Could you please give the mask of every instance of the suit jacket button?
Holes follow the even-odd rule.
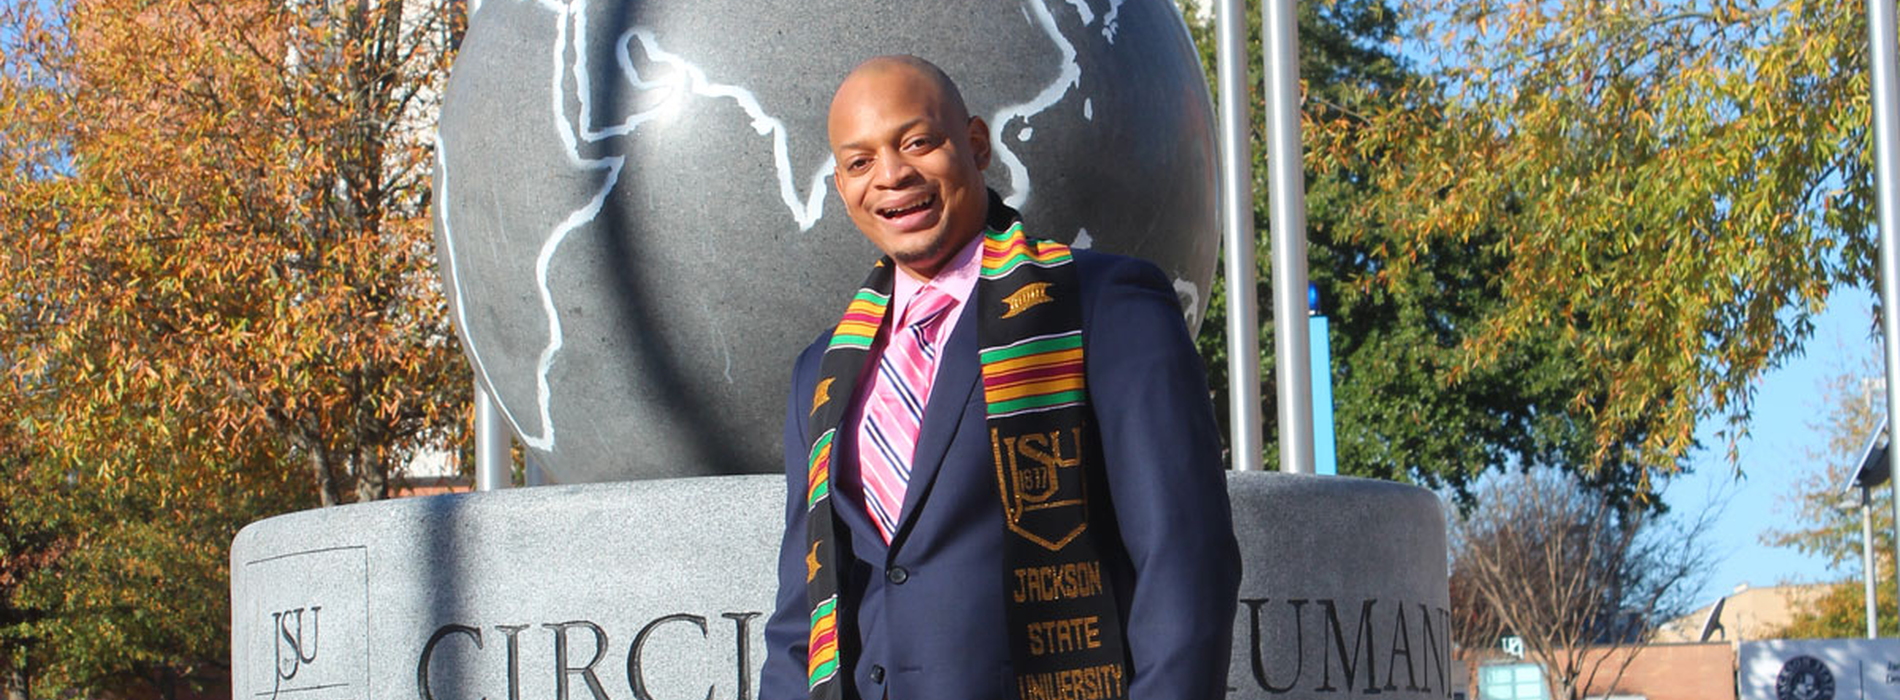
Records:
[[[908,572],[904,567],[894,566],[887,570],[887,580],[894,584],[900,585],[904,583],[908,580]]]
[[[882,683],[885,676],[885,669],[880,665],[873,665],[869,674],[871,680],[875,683]]]

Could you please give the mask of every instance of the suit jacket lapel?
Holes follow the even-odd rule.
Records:
[[[951,440],[958,432],[966,404],[980,377],[977,348],[976,296],[973,292],[959,312],[962,317],[946,343],[927,402],[912,462],[912,469],[893,544],[905,536],[917,510],[939,471]]]
[[[831,492],[834,515],[848,533],[849,548],[855,557],[868,562],[881,563],[887,559],[887,546],[867,512],[861,487],[855,486],[861,478],[857,454],[855,427],[840,427],[840,433],[851,431],[851,438],[834,440],[832,447],[832,477],[834,486]],[[838,489],[838,484],[849,481],[855,485]]]

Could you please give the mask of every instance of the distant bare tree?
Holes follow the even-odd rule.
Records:
[[[1455,562],[1452,570],[1449,584],[1451,605],[1451,633],[1455,647],[1471,651],[1490,649],[1495,650],[1500,639],[1509,634],[1489,603],[1474,583],[1467,567],[1459,568]]]
[[[1574,700],[1586,694],[1610,694],[1655,626],[1687,610],[1689,600],[1714,563],[1704,538],[1713,521],[1714,508],[1685,518],[1665,515],[1650,505],[1626,502],[1583,485],[1570,473],[1542,469],[1498,476],[1482,487],[1474,509],[1452,520],[1452,575],[1470,601],[1487,606],[1485,611],[1460,615],[1489,628],[1460,634],[1478,647],[1487,645],[1474,637],[1508,633],[1522,638],[1528,656],[1541,664],[1553,697]]]

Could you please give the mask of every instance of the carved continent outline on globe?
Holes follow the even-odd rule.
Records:
[[[491,78],[484,88],[459,90],[463,83],[484,83],[479,79],[452,79],[438,144],[436,208],[440,257],[458,330],[483,384],[498,398],[506,418],[526,445],[560,481],[589,481],[648,476],[675,476],[699,473],[766,472],[778,469],[770,446],[776,431],[776,420],[761,420],[760,401],[778,413],[783,382],[761,381],[759,368],[771,361],[788,367],[791,353],[827,324],[843,291],[795,290],[764,294],[768,299],[823,307],[822,312],[803,311],[774,314],[767,324],[793,315],[808,318],[789,335],[779,328],[761,329],[756,308],[738,324],[720,322],[735,310],[726,302],[712,303],[701,294],[695,309],[691,299],[674,299],[664,315],[658,309],[668,305],[642,301],[652,293],[640,288],[652,274],[639,264],[617,265],[617,260],[645,243],[628,241],[645,236],[654,241],[654,230],[626,230],[686,209],[702,212],[725,208],[680,197],[679,190],[694,191],[688,184],[654,198],[662,183],[686,174],[700,177],[717,168],[688,158],[671,161],[637,152],[654,143],[687,140],[719,119],[743,118],[744,134],[724,133],[729,150],[748,154],[754,167],[729,167],[728,181],[766,187],[770,204],[756,198],[705,196],[706,201],[744,202],[751,218],[737,239],[744,241],[752,229],[771,230],[775,240],[799,237],[812,241],[844,238],[836,256],[848,262],[837,275],[825,275],[824,284],[840,289],[855,283],[871,256],[840,215],[825,219],[824,199],[832,194],[826,180],[832,166],[822,126],[824,106],[837,77],[869,52],[829,55],[823,69],[796,74],[747,74],[712,65],[736,53],[731,43],[699,59],[667,39],[669,23],[678,24],[680,15],[666,12],[668,3],[596,4],[594,0],[490,0],[476,16],[454,77],[462,78],[471,59],[486,71],[538,73],[540,109],[530,107],[536,100],[513,95],[520,108],[506,113],[519,124],[519,140],[500,147],[491,122],[475,128],[454,118],[472,93],[488,97],[498,92]],[[974,111],[985,115],[992,125],[997,155],[990,180],[1013,206],[1020,206],[1040,234],[1158,260],[1173,279],[1191,320],[1197,320],[1213,262],[1211,109],[1187,35],[1170,2],[1110,2],[1099,14],[1083,0],[1024,0],[1017,8],[1026,33],[1046,43],[1035,75],[1006,90],[979,76],[975,81],[960,75],[953,62],[922,48],[912,51],[943,63],[963,84]],[[1167,44],[1171,32],[1176,56],[1173,84],[1187,95],[1183,117],[1159,120],[1189,127],[1169,129],[1167,138],[1195,142],[1180,151],[1188,177],[1179,172],[1155,179],[1177,190],[1200,190],[1173,206],[1142,207],[1156,211],[1172,211],[1167,220],[1191,219],[1188,232],[1168,231],[1169,235],[1187,240],[1185,260],[1168,261],[1154,242],[1133,241],[1118,221],[1067,224],[1070,217],[1038,215],[1038,205],[1061,196],[1063,185],[1092,186],[1087,177],[1071,172],[1078,166],[1042,154],[1020,154],[1078,130],[1076,125],[1095,125],[1129,111],[1127,94],[1117,99],[1114,82],[1128,73],[1102,57],[1114,57],[1118,37],[1135,36],[1143,46],[1119,51],[1155,55],[1153,43]],[[574,410],[562,410],[562,394],[575,391],[563,373],[580,371],[563,363],[597,370],[605,356],[606,364],[633,366],[633,374],[644,372],[658,387],[643,387],[605,371],[606,381],[584,379],[579,387],[609,395],[618,381],[636,407],[630,412],[601,406],[615,402],[597,397]],[[607,309],[613,332],[628,334],[633,341],[620,346],[642,346],[655,337],[666,337],[645,361],[613,357],[612,343],[588,315],[599,316],[600,301],[582,301],[599,297],[604,286],[608,297],[619,296],[624,309]],[[488,251],[486,261],[471,261],[471,243],[457,232],[473,227],[502,230],[473,236],[496,248],[498,238],[520,239],[523,230],[537,231],[531,271],[519,267],[526,254],[511,257],[504,252]],[[535,158],[555,181],[574,183],[545,198],[523,197],[530,206],[502,199],[521,196],[520,187],[532,188]],[[746,385],[732,396],[702,397],[704,382],[682,381],[678,378],[710,375],[730,386]],[[517,169],[509,187],[467,187],[463,180],[470,176],[509,180],[508,167]],[[596,277],[610,269],[606,284],[579,284],[573,271],[591,263]],[[763,91],[802,81],[794,104],[779,104],[787,91],[761,98]],[[771,336],[777,358],[745,357],[764,336]],[[1147,10],[1142,25],[1150,32],[1131,32],[1124,6]],[[542,151],[556,150],[559,157],[551,159],[543,151],[524,158],[507,152],[538,140]],[[701,271],[709,287],[728,282],[734,273],[714,268]],[[1089,55],[1102,65],[1102,79],[1087,83],[1093,74],[1082,65]],[[495,52],[492,43],[507,44],[507,60],[469,58]],[[715,7],[690,18],[689,24],[728,16]],[[612,464],[614,445],[621,445],[636,464]],[[569,338],[597,333],[577,353]],[[818,10],[861,7],[861,3],[831,2]],[[489,193],[491,201],[464,201],[471,194]],[[630,425],[645,436],[624,436],[620,428]],[[1054,178],[1046,198],[1037,181]],[[566,250],[585,239],[588,250],[577,253]],[[685,408],[679,415],[668,415],[675,401]],[[536,223],[523,227],[516,220],[537,216]],[[767,434],[761,450],[754,432]],[[520,60],[539,49],[539,60]],[[1205,209],[1181,217],[1180,209]],[[689,286],[676,283],[664,286],[675,290]],[[688,444],[667,449],[666,441]],[[522,278],[533,280],[524,294]],[[988,19],[1007,24],[1007,15]],[[695,31],[675,30],[673,34],[695,35]],[[1017,68],[1018,76],[1033,72],[1027,68]],[[757,270],[758,266],[739,265],[740,270]],[[750,411],[750,421],[734,415]],[[575,442],[588,443],[585,449],[572,447]],[[769,170],[756,166],[769,159]],[[965,36],[950,45],[968,43]],[[1157,15],[1174,26],[1155,21]],[[813,32],[822,37],[831,29]],[[538,81],[523,78],[524,86]]]

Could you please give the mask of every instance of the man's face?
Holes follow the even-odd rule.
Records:
[[[988,129],[981,119],[970,118],[935,81],[913,68],[900,65],[859,71],[846,80],[833,100],[828,125],[836,165],[835,176],[839,194],[853,222],[870,241],[913,277],[929,279],[964,245],[983,230],[988,199],[982,173],[989,163]]]

